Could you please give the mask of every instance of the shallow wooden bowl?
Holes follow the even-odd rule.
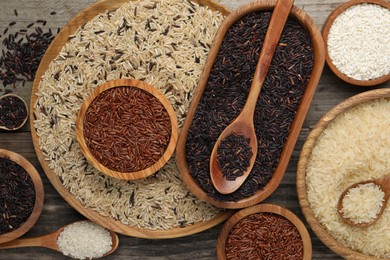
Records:
[[[146,177],[156,172],[165,165],[174,153],[178,137],[178,124],[176,114],[171,104],[165,96],[152,86],[142,81],[131,79],[118,79],[116,80],[109,81],[95,88],[85,100],[80,108],[76,123],[76,136],[83,154],[94,167],[106,175],[116,178],[126,180],[133,180]],[[89,106],[95,98],[105,91],[117,87],[134,87],[143,90],[157,98],[164,107],[168,113],[170,120],[171,131],[169,143],[165,151],[155,163],[144,169],[132,172],[120,172],[109,168],[99,162],[92,154],[86,143],[84,133],[84,119]]]
[[[26,159],[22,156],[18,154],[8,150],[0,149],[0,158],[6,158],[16,163],[25,169],[31,178],[33,182],[36,196],[35,197],[35,202],[33,210],[30,216],[25,223],[24,223],[18,228],[10,232],[0,235],[0,243],[4,243],[15,239],[21,236],[33,227],[42,212],[44,199],[44,189],[42,181],[39,174],[32,164]]]
[[[6,94],[0,97],[0,99],[2,99],[8,97],[14,97],[20,100],[24,106],[24,108],[26,111],[26,115],[24,119],[21,124],[18,125],[12,128],[9,128],[3,125],[0,125],[0,129],[8,131],[15,131],[23,127],[27,121],[28,117],[28,107],[24,99],[19,96],[15,94]]]
[[[313,150],[319,137],[328,125],[338,116],[349,109],[361,103],[380,98],[390,98],[390,89],[378,89],[365,92],[354,96],[341,103],[325,114],[319,121],[307,138],[302,149],[299,160],[297,170],[297,178],[296,180],[299,203],[302,209],[302,211],[307,221],[311,228],[321,241],[333,251],[346,259],[379,259],[372,256],[369,256],[353,250],[336,241],[326,230],[322,224],[316,218],[310,206],[308,199],[306,184],[306,170]]]
[[[181,237],[197,233],[210,228],[220,223],[231,216],[232,211],[223,211],[208,221],[199,222],[183,227],[177,227],[165,230],[150,230],[124,224],[120,221],[108,216],[104,216],[95,210],[90,208],[86,208],[78,198],[67,189],[64,186],[61,180],[50,167],[48,161],[46,161],[43,152],[40,148],[39,139],[37,132],[34,126],[34,114],[36,110],[34,106],[38,98],[36,94],[38,90],[41,79],[51,63],[58,55],[63,47],[69,41],[69,37],[77,31],[79,27],[91,20],[101,13],[109,11],[115,10],[124,4],[129,2],[129,0],[102,0],[96,2],[82,11],[66,24],[52,42],[45,53],[36,74],[33,85],[30,104],[30,122],[32,138],[35,150],[39,161],[48,179],[64,200],[68,203],[81,214],[87,218],[106,228],[125,235],[142,238],[155,239],[163,239]],[[193,2],[207,6],[212,10],[217,10],[226,16],[231,12],[220,4],[212,0],[193,0]]]
[[[390,80],[390,74],[385,75],[381,77],[371,80],[358,80],[347,76],[338,69],[333,63],[329,55],[327,46],[329,31],[333,23],[338,16],[347,9],[352,6],[360,4],[365,3],[377,4],[386,8],[390,10],[390,2],[382,0],[351,0],[336,8],[333,12],[331,12],[324,24],[322,29],[322,33],[325,44],[326,52],[326,61],[328,65],[334,74],[341,79],[346,82],[350,84],[361,86],[372,86],[380,84]]]
[[[220,201],[208,196],[204,190],[198,185],[191,175],[187,166],[186,151],[186,145],[189,129],[207,83],[209,75],[213,65],[213,62],[219,51],[219,48],[229,28],[238,20],[242,17],[254,11],[265,11],[274,9],[276,1],[258,1],[241,7],[234,12],[224,21],[219,30],[211,48],[204,70],[201,75],[184,124],[183,129],[180,135],[176,152],[178,168],[184,181],[190,190],[199,198],[217,207],[234,209],[247,207],[261,202],[273,193],[280,183],[283,177],[300,131],[315,91],[325,63],[325,53],[323,40],[319,30],[311,18],[302,10],[295,6],[290,10],[290,15],[296,18],[307,31],[311,39],[314,53],[314,64],[312,73],[293,122],[283,150],[280,156],[279,163],[271,179],[264,188],[258,191],[253,195],[238,201]]]
[[[217,242],[217,256],[219,260],[227,259],[225,250],[227,238],[233,226],[241,220],[250,215],[258,213],[273,213],[282,216],[288,220],[297,228],[302,239],[303,245],[303,259],[306,260],[311,259],[312,251],[312,245],[311,241],[310,236],[305,226],[299,218],[293,213],[287,209],[283,207],[277,205],[271,204],[260,204],[240,210],[227,220],[223,226],[219,234]]]

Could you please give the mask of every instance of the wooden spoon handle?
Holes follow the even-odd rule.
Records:
[[[294,0],[278,0],[273,10],[272,16],[269,24],[263,44],[258,62],[256,68],[250,91],[245,108],[249,110],[254,111],[257,101],[259,95],[263,84],[265,80],[272,58],[277,47],[280,36],[282,32],[289,13],[293,5]]]
[[[60,252],[58,247],[56,243],[57,239],[57,236],[58,232],[53,232],[53,233],[37,237],[29,238],[21,238],[17,239],[4,243],[0,244],[0,249],[16,248],[29,247],[44,247],[52,249],[57,251]]]

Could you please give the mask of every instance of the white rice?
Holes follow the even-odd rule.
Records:
[[[64,255],[73,257],[78,259],[97,258],[101,257],[112,249],[112,238],[108,230],[105,229],[92,222],[88,221],[82,221],[80,222],[76,222],[65,227],[63,231],[59,235],[57,239],[57,244],[60,249]]]
[[[332,237],[345,246],[368,255],[385,258],[390,258],[390,208],[386,207],[382,216],[376,223],[365,228],[349,226],[337,215],[337,202],[342,192],[351,185],[357,182],[385,176],[390,170],[390,99],[378,99],[373,101],[367,102],[352,108],[340,115],[330,123],[319,137],[309,160],[306,173],[306,183],[309,203],[314,215]]]
[[[116,11],[99,15],[78,30],[69,43],[65,45],[57,58],[51,64],[42,78],[37,95],[38,99],[34,107],[36,119],[34,123],[39,139],[40,148],[49,166],[61,180],[63,184],[84,206],[110,218],[121,221],[123,224],[151,230],[164,229],[189,225],[214,218],[221,210],[199,200],[191,194],[180,178],[174,156],[162,170],[148,178],[130,182],[111,178],[97,171],[87,162],[81,151],[75,135],[75,123],[78,111],[85,97],[97,86],[109,80],[121,78],[133,78],[144,81],[156,87],[170,100],[176,112],[180,127],[184,121],[192,95],[205,61],[214,36],[224,17],[219,13],[185,0],[142,0],[125,4]]]
[[[375,219],[380,211],[384,201],[384,193],[379,186],[374,183],[370,183],[362,184],[348,190],[344,197],[342,201],[342,208],[341,212],[344,217],[357,224],[370,222]]]
[[[371,80],[390,74],[390,10],[377,4],[358,4],[348,8],[335,19],[329,31],[327,46],[329,55],[333,63],[340,72],[351,78],[358,80]]]

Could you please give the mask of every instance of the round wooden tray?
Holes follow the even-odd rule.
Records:
[[[21,236],[31,229],[34,225],[38,219],[41,213],[43,208],[44,196],[44,189],[43,184],[41,178],[39,174],[32,164],[26,159],[22,156],[14,152],[2,149],[0,149],[0,158],[7,158],[21,166],[30,176],[33,182],[35,190],[35,202],[33,210],[30,216],[25,223],[18,228],[10,232],[0,235],[0,243],[4,243],[15,239]]]
[[[343,73],[333,64],[332,60],[329,55],[327,46],[329,31],[333,23],[338,16],[347,9],[352,6],[364,3],[376,4],[384,7],[390,10],[390,2],[382,0],[351,0],[336,8],[333,12],[331,12],[324,24],[322,29],[322,33],[325,44],[326,52],[326,61],[328,65],[334,74],[341,79],[346,82],[350,84],[361,86],[372,86],[380,84],[390,80],[390,74],[385,75],[381,77],[371,80],[358,80],[351,78],[347,76]]]
[[[300,105],[293,120],[287,140],[280,156],[280,159],[271,179],[264,188],[258,191],[250,197],[244,198],[238,201],[220,201],[209,196],[206,193],[197,183],[190,174],[187,164],[186,153],[186,145],[189,129],[198,106],[206,86],[213,62],[219,51],[219,47],[224,38],[227,31],[234,23],[242,17],[254,11],[265,11],[274,9],[276,1],[265,0],[246,5],[237,10],[224,21],[211,48],[209,56],[199,81],[184,124],[183,129],[179,137],[177,148],[177,162],[182,178],[192,192],[199,198],[217,207],[234,209],[248,207],[257,204],[265,199],[273,193],[280,183],[283,177],[307,112],[314,94],[325,63],[324,44],[320,33],[317,27],[311,18],[302,10],[293,5],[290,15],[296,18],[307,31],[311,38],[313,46],[314,56],[314,64],[310,79],[305,91]]]
[[[34,105],[37,100],[37,92],[42,77],[52,61],[57,57],[62,48],[68,41],[68,37],[76,32],[77,29],[85,23],[91,20],[97,15],[111,10],[115,10],[125,3],[130,2],[127,0],[103,0],[95,3],[90,6],[76,16],[64,26],[60,32],[55,38],[46,51],[44,56],[37,71],[33,85],[30,106],[30,118],[32,138],[35,150],[39,161],[46,175],[52,184],[62,197],[76,210],[87,218],[106,228],[125,235],[143,238],[149,238],[156,239],[180,237],[193,234],[210,228],[220,223],[228,218],[233,213],[229,211],[223,211],[209,221],[203,222],[198,222],[192,225],[174,228],[167,230],[148,230],[126,225],[111,218],[103,216],[95,211],[84,207],[80,201],[64,187],[60,179],[49,166],[39,146],[39,138],[34,127]],[[220,11],[223,15],[227,15],[231,12],[223,6],[210,0],[194,0],[192,1],[204,6],[208,6],[210,9]]]
[[[303,213],[308,223],[314,232],[324,244],[328,246],[331,250],[343,257],[349,259],[379,259],[353,250],[336,241],[326,230],[322,224],[318,221],[310,207],[310,204],[308,200],[306,185],[306,170],[312,151],[314,148],[319,137],[333,119],[354,106],[368,101],[380,98],[390,98],[390,89],[378,89],[365,92],[354,96],[346,100],[338,105],[323,116],[309,135],[302,149],[297,168],[297,190],[299,202]]]
[[[234,225],[244,218],[250,215],[258,213],[273,213],[284,217],[292,223],[298,230],[303,242],[303,259],[306,260],[311,259],[312,253],[312,245],[310,236],[305,226],[299,218],[293,213],[287,209],[283,207],[277,205],[271,204],[259,204],[239,211],[226,221],[221,230],[218,237],[217,246],[217,258],[223,260],[227,259],[225,249],[226,244],[226,240],[230,232]]]

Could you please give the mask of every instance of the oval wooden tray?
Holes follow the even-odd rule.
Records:
[[[10,232],[0,235],[0,243],[4,243],[15,239],[21,236],[31,229],[34,225],[38,219],[41,213],[43,208],[44,198],[44,189],[43,184],[41,178],[39,174],[32,164],[26,159],[22,156],[14,152],[8,150],[0,149],[0,158],[7,158],[12,161],[16,163],[25,169],[25,170],[30,176],[33,182],[35,190],[36,195],[34,207],[32,212],[30,216],[25,223],[18,228]]]
[[[189,171],[186,158],[186,145],[189,129],[207,83],[215,58],[219,51],[219,47],[228,29],[238,20],[245,15],[254,11],[265,11],[274,9],[276,1],[267,1],[259,1],[242,7],[243,10],[237,10],[239,14],[232,15],[228,17],[220,28],[225,33],[218,33],[211,48],[209,56],[206,62],[205,68],[201,75],[181,133],[179,137],[176,154],[179,170],[184,181],[192,192],[199,198],[217,207],[234,209],[247,207],[259,203],[271,195],[278,186],[282,179],[290,158],[310,104],[314,94],[325,63],[324,44],[320,32],[312,19],[302,10],[293,5],[290,14],[297,19],[309,34],[312,40],[314,55],[314,64],[312,73],[293,122],[278,164],[271,179],[264,188],[260,190],[253,195],[238,201],[220,201],[208,196],[204,190],[198,186]]]
[[[309,135],[302,149],[297,168],[297,190],[299,202],[303,213],[307,221],[311,228],[321,241],[333,251],[343,257],[349,259],[378,259],[378,258],[366,255],[346,247],[335,240],[325,229],[322,224],[318,221],[310,207],[307,194],[305,178],[306,178],[306,170],[312,151],[316,144],[318,138],[329,124],[333,120],[339,115],[356,105],[379,98],[390,98],[390,89],[379,89],[365,92],[354,96],[341,103],[328,112],[323,116]]]
[[[312,245],[310,236],[305,226],[299,218],[293,213],[287,209],[278,205],[270,204],[259,204],[239,211],[226,221],[221,230],[218,237],[217,246],[217,255],[218,259],[223,260],[227,259],[225,249],[226,244],[226,240],[230,232],[234,225],[244,218],[250,215],[258,213],[273,213],[284,217],[292,223],[298,230],[303,242],[303,259],[307,260],[311,259],[312,253]]]
[[[361,86],[372,86],[380,84],[390,80],[390,74],[385,75],[381,77],[371,80],[358,80],[351,78],[347,76],[343,73],[333,64],[332,60],[329,55],[327,45],[329,31],[335,19],[343,12],[350,7],[356,5],[360,4],[365,3],[377,4],[386,8],[390,10],[390,2],[385,1],[381,0],[351,0],[336,8],[328,17],[325,22],[322,29],[322,33],[325,44],[326,52],[326,61],[329,67],[335,75],[344,81],[350,84]]]
[[[180,227],[167,230],[150,230],[142,229],[125,225],[108,217],[104,217],[97,212],[84,207],[79,200],[62,185],[61,181],[50,168],[47,161],[45,161],[43,153],[40,149],[39,144],[39,140],[34,124],[34,105],[37,100],[36,94],[42,77],[52,61],[57,57],[62,48],[67,42],[69,36],[76,32],[79,27],[85,23],[93,19],[95,16],[108,10],[115,10],[129,0],[102,0],[90,6],[76,16],[64,26],[60,32],[55,38],[46,51],[44,56],[37,71],[33,85],[30,104],[30,118],[32,139],[37,156],[43,169],[51,183],[63,198],[76,210],[87,218],[106,228],[125,235],[143,238],[151,238],[156,239],[180,237],[193,234],[210,228],[220,223],[228,218],[233,213],[226,211],[221,213],[211,220],[206,222],[199,222],[192,225],[181,228]],[[211,9],[220,11],[223,15],[227,15],[231,12],[223,6],[215,2],[207,0],[192,0],[201,5],[207,6]]]

